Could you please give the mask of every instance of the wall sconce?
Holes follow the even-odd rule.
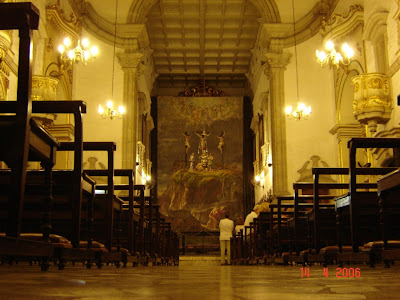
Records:
[[[263,171],[260,175],[256,175],[254,179],[250,182],[252,182],[253,186],[259,186],[263,188],[264,188],[264,173]]]
[[[125,108],[123,106],[119,106],[118,109],[118,110],[114,108],[113,103],[110,99],[108,102],[107,100],[106,108],[103,108],[101,104],[99,105],[98,110],[99,115],[104,119],[105,119],[108,117],[112,120],[116,118],[117,118],[121,119],[125,112]]]

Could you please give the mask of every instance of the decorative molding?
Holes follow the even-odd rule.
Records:
[[[264,168],[267,167],[269,162],[268,159],[270,152],[270,144],[271,143],[267,142],[265,144],[261,146],[262,161],[262,165]]]
[[[391,117],[391,110],[392,110],[390,94],[389,79],[386,75],[378,73],[369,73],[367,74],[361,74],[352,78],[352,82],[354,86],[354,90],[353,113],[357,120],[359,122],[364,125],[368,125],[368,129],[372,134],[376,132],[377,124],[385,124]]]
[[[187,90],[178,93],[176,97],[216,97],[229,96],[228,94],[223,91],[215,89],[214,87],[209,87],[206,82],[203,78],[201,78],[197,87],[192,87]]]
[[[337,138],[339,142],[343,139],[355,137],[364,137],[366,136],[365,127],[360,124],[336,124],[329,132],[333,135],[337,135]]]
[[[296,21],[296,28],[293,23],[285,23],[275,22],[262,24],[261,29],[261,38],[265,44],[270,45],[270,51],[275,52],[269,43],[274,39],[278,38],[282,40],[283,48],[287,48],[292,47],[296,44],[304,42],[316,35],[320,30],[323,23],[322,20],[328,17],[329,7],[325,1],[318,1],[307,14],[300,19]],[[297,32],[293,32],[295,28]]]
[[[389,13],[385,11],[383,12],[377,12],[371,15],[365,22],[365,24],[363,30],[363,37],[365,40],[369,40],[373,42],[375,42],[383,35],[381,34],[386,34],[387,19],[389,14]]]
[[[300,174],[299,179],[295,182],[313,182],[313,179],[312,168],[323,167],[328,167],[330,166],[317,155],[313,155],[303,165],[297,172]],[[329,175],[322,175],[320,179],[321,182],[337,182]]]
[[[145,169],[146,166],[145,161],[145,145],[140,141],[138,141],[137,143],[137,147],[138,165],[138,174],[142,175],[142,170],[143,172],[147,171]]]
[[[117,56],[122,67],[122,68],[127,69],[138,69],[140,63],[143,56],[143,54],[139,53],[129,52],[125,52],[123,53],[117,53],[116,57]]]
[[[59,80],[55,78],[48,76],[33,75],[32,78],[32,99],[35,100],[56,100],[57,87],[59,82]]]
[[[289,64],[292,54],[290,53],[266,53],[265,56],[267,60],[262,66],[263,69],[267,76],[269,76],[269,73],[274,69],[283,69],[285,70],[287,65]]]
[[[142,23],[146,21],[146,17],[151,8],[159,1],[157,0],[133,0],[128,15],[127,19],[127,23]],[[257,9],[261,13],[263,22],[274,23],[281,23],[281,18],[280,18],[278,6],[276,4],[276,0],[249,0]]]
[[[135,47],[144,48],[150,44],[146,28],[144,23],[140,24],[134,24],[130,22],[126,24],[115,24],[110,22],[98,14],[89,2],[85,2],[85,13],[83,16],[83,25],[85,29],[98,39],[110,45],[116,45],[116,47],[126,49],[132,52],[137,52],[139,49]],[[115,26],[117,27],[115,32]]]
[[[60,7],[59,3],[52,6],[48,6],[46,9],[46,15],[48,22],[54,24],[59,32],[63,35],[68,37],[72,40],[76,42],[79,38],[79,34],[81,30],[81,19],[77,18],[75,14],[71,13],[69,22],[64,16],[64,11]]]
[[[339,39],[355,30],[358,26],[363,25],[364,21],[364,14],[363,7],[359,5],[352,5],[350,7],[348,15],[346,16],[338,14],[334,14],[331,18],[331,22],[328,24],[326,21],[322,20],[322,25],[320,33],[324,36],[322,44],[325,44],[327,41]],[[328,32],[327,28],[331,28]]]

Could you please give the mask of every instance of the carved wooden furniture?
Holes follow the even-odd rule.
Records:
[[[400,170],[398,169],[385,175],[377,181],[380,199],[379,203],[380,211],[380,224],[382,243],[382,258],[386,267],[390,266],[389,262],[393,262],[396,260],[400,260],[400,190]]]
[[[338,237],[339,249],[338,260],[340,264],[345,261],[362,262],[371,262],[372,264],[370,253],[362,252],[359,247],[367,242],[379,239],[379,200],[377,190],[376,182],[371,182],[374,186],[367,191],[361,190],[357,179],[357,175],[384,175],[393,170],[393,168],[367,168],[365,167],[357,168],[356,159],[357,148],[396,148],[400,147],[400,139],[390,138],[353,138],[348,142],[350,162],[349,175],[350,173],[349,193],[335,200],[335,207],[337,212],[338,228]],[[341,229],[343,212],[347,212],[349,215],[352,252],[342,252],[342,237],[343,229]]]

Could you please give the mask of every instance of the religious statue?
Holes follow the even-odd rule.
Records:
[[[224,139],[225,131],[222,131],[220,135],[216,138],[219,140],[218,146],[217,146],[221,153],[222,155],[224,143]]]
[[[213,167],[213,159],[214,159],[211,153],[209,153],[208,160],[208,170],[211,171]]]
[[[190,162],[189,172],[190,171],[194,171],[194,165],[195,159],[194,154],[193,152],[190,156],[189,162]]]
[[[185,135],[185,151],[186,155],[188,152],[189,147],[190,149],[190,136],[186,130],[185,132],[183,132],[184,137]]]
[[[207,150],[207,137],[212,133],[208,133],[203,129],[202,133],[200,135],[197,131],[196,133],[197,137],[198,135],[200,139],[199,149],[199,153],[202,152],[206,152]]]

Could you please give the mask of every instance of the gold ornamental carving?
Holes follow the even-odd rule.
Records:
[[[376,131],[377,124],[384,124],[390,119],[392,107],[391,102],[389,84],[389,79],[386,75],[379,73],[369,73],[356,76],[351,80],[354,86],[353,114],[360,124],[368,125],[370,133],[375,133]]]
[[[51,77],[47,76],[43,76],[35,75],[33,76],[32,77],[32,96],[33,100],[56,100],[57,88],[59,81],[58,79]]]

